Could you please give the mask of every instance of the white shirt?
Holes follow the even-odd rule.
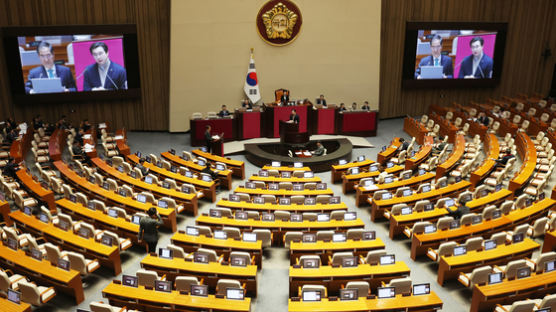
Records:
[[[477,58],[473,57],[473,68],[472,72],[474,76],[475,74],[475,73],[483,56],[483,53],[481,53],[481,55]]]
[[[100,79],[101,81],[101,86],[99,87],[104,87],[106,78],[110,64],[110,60],[108,59],[106,63],[105,68],[101,67],[101,65],[98,66],[98,70]]]

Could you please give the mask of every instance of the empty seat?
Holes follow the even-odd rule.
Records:
[[[140,269],[136,272],[136,276],[138,277],[138,285],[142,286],[146,286],[153,287],[154,289],[156,279],[157,280],[165,280],[165,279],[164,275],[163,278],[159,278],[158,274],[154,271],[142,269]]]
[[[252,232],[256,234],[257,240],[263,241],[262,242],[262,246],[263,248],[268,247],[270,247],[272,242],[272,234],[270,230],[266,229],[256,229]]]
[[[520,301],[516,301],[514,302],[510,305],[503,305],[497,304],[495,310],[493,311],[498,312],[528,312],[532,311],[535,307],[535,301],[529,300],[524,300]]]
[[[369,283],[365,281],[349,281],[345,286],[345,288],[350,288],[357,289],[358,291],[358,297],[362,297],[364,298],[370,294],[370,290]]]
[[[82,275],[87,275],[93,272],[100,267],[100,265],[97,259],[86,259],[82,254],[74,252],[68,251],[67,253],[70,263],[70,268],[77,271]]]
[[[178,291],[185,291],[190,292],[191,289],[191,285],[198,285],[200,284],[198,279],[196,278],[198,277],[190,276],[176,276],[175,281],[175,289]]]
[[[366,231],[363,229],[348,229],[346,233],[346,238],[349,240],[361,240],[363,237],[363,233]]]
[[[237,239],[241,238],[241,232],[239,228],[233,227],[223,227],[223,229],[222,229],[226,234],[228,238]]]
[[[296,241],[301,241],[303,236],[303,234],[302,232],[298,232],[288,231],[290,232],[286,232],[284,236],[284,246],[287,248],[291,247],[290,246],[290,242],[295,240]]]
[[[0,269],[0,289],[3,293],[7,293],[7,290],[10,289],[14,290],[18,290],[18,284],[21,280],[22,281],[27,279],[23,276],[18,274],[14,274],[9,271],[3,271],[5,270]],[[9,275],[8,276],[8,272],[11,274]]]
[[[400,278],[392,279],[389,283],[384,286],[387,287],[394,287],[395,289],[395,293],[398,294],[408,295],[411,294],[412,290],[412,282],[411,278],[407,277],[403,278]]]
[[[331,258],[331,264],[334,265],[341,265],[343,261],[343,259],[353,257],[353,252],[335,252]]]
[[[230,253],[230,259],[233,257],[237,257],[242,258],[247,265],[249,265],[253,263],[253,259],[249,253],[248,252],[238,251],[233,251],[231,252]]]
[[[21,293],[21,301],[28,303],[35,306],[40,306],[47,302],[55,297],[56,293],[53,287],[48,287],[38,286],[34,283],[21,280],[19,283],[19,289]]]
[[[461,272],[458,277],[458,281],[468,288],[472,289],[476,285],[487,284],[489,276],[492,272],[492,266],[484,266],[482,267],[476,268],[469,274]]]
[[[323,230],[321,231],[317,231],[316,235],[316,239],[319,240],[326,241],[324,240],[331,241],[335,232],[332,230]]]

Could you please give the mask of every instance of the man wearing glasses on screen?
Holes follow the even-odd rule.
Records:
[[[67,67],[60,65],[54,64],[55,57],[53,48],[51,44],[45,41],[41,41],[37,47],[37,51],[41,64],[41,65],[30,70],[27,81],[25,85],[26,94],[32,94],[37,93],[33,88],[32,79],[47,79],[60,78],[64,93],[65,92],[76,91],[75,81],[70,69]]]
[[[94,43],[90,47],[90,54],[95,58],[95,63],[90,65],[85,69],[84,76],[83,91],[89,91],[120,90],[127,89],[127,77],[125,68],[109,59],[108,46],[103,42],[99,41]]]
[[[430,44],[431,51],[431,55],[423,58],[420,62],[415,72],[415,79],[424,79],[421,75],[421,67],[426,66],[443,66],[442,74],[442,78],[453,78],[453,72],[452,59],[448,56],[441,54],[442,50],[442,44],[443,38],[439,35],[435,34],[432,38]]]

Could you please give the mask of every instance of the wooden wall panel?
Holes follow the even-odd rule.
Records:
[[[100,101],[86,101],[78,103],[45,104],[20,106],[12,104],[2,46],[0,51],[0,120],[12,115],[18,121],[26,120],[30,121],[35,114],[41,114],[45,120],[56,121],[63,113],[74,122],[87,118],[93,122],[108,121],[116,128],[125,127],[134,130],[168,130],[169,84],[169,64],[170,0],[164,0],[40,0],[0,0],[0,26],[29,26],[85,24],[137,24],[137,30],[142,94],[140,99]]]
[[[556,56],[556,1],[550,0],[491,0],[487,1],[479,0],[458,1],[452,0],[382,0],[380,100],[380,117],[385,118],[409,115],[419,115],[427,111],[429,104],[446,105],[454,101],[465,104],[471,100],[481,101],[491,97],[524,93],[531,94],[535,92],[546,94],[549,90]],[[401,85],[406,21],[460,21],[509,22],[502,77],[500,83],[496,88],[452,89],[403,89]],[[548,43],[553,56],[546,59],[541,55]]]

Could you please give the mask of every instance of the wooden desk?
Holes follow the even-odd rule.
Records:
[[[192,161],[187,161],[179,157],[168,152],[161,153],[162,157],[178,166],[184,166],[198,173],[202,171],[206,166],[202,166],[198,165]],[[228,169],[228,170],[218,172],[218,178],[220,182],[221,186],[229,190],[231,189],[232,181],[232,171]]]
[[[422,146],[424,141],[425,143],[425,136],[427,135],[428,131],[424,125],[419,122],[421,121],[408,117],[407,116],[404,120],[403,130],[408,134],[411,136],[416,138],[416,142]]]
[[[281,189],[277,190],[259,189],[249,189],[242,187],[238,187],[233,191],[236,193],[243,193],[251,195],[273,195],[282,197],[300,195],[306,196],[329,195],[334,195],[333,191],[329,188],[322,190],[304,190],[298,191]]]
[[[16,173],[17,178],[22,184],[28,192],[41,201],[45,202],[51,212],[56,212],[56,207],[54,201],[55,201],[54,197],[54,193],[50,190],[44,189],[39,182],[35,181],[30,173],[28,173],[25,167],[21,167]]]
[[[554,251],[556,248],[556,231],[552,231],[550,232],[546,232],[544,239],[542,250],[543,254],[545,252]]]
[[[424,144],[422,145],[420,150],[412,157],[411,158],[407,158],[405,162],[405,170],[412,170],[416,168],[422,163],[426,161],[432,153],[433,143],[434,142],[433,137],[429,136],[425,136],[424,140]]]
[[[413,224],[417,222],[424,221],[428,221],[434,223],[440,218],[447,215],[448,211],[444,208],[437,208],[429,211],[413,212],[411,214],[403,215],[390,215],[389,222],[389,237],[392,239],[397,236],[402,234],[406,227],[412,228]]]
[[[175,173],[171,171],[164,168],[161,168],[151,163],[145,161],[141,163],[139,158],[135,154],[131,155],[128,155],[127,159],[136,164],[140,164],[145,167],[149,169],[149,173],[152,173],[159,177],[161,182],[166,178],[174,179],[177,182],[186,183],[194,185],[196,189],[203,192],[203,195],[212,202],[215,202],[216,198],[216,182],[214,181],[207,182],[200,179],[187,177],[179,173]]]
[[[376,177],[382,172],[378,171],[369,172],[371,171],[364,171],[357,174],[342,175],[342,189],[344,194],[348,194],[350,192],[355,190],[355,185],[358,184],[361,179],[366,178]],[[394,165],[393,167],[384,169],[386,170],[383,171],[389,174],[395,174],[401,172],[405,168],[398,165]]]
[[[496,163],[493,159],[498,159],[499,155],[499,145],[498,140],[495,134],[491,133],[485,136],[484,143],[484,150],[489,152],[482,164],[476,170],[472,172],[470,176],[470,180],[474,188],[478,185],[480,181],[487,177],[494,168]]]
[[[402,142],[400,142],[400,138],[394,138],[390,145],[386,148],[386,150],[379,153],[378,152],[377,158],[377,162],[383,165],[388,159],[394,156],[394,155],[398,150],[398,149],[402,144]]]
[[[537,159],[536,148],[530,137],[522,132],[518,132],[516,136],[516,142],[517,150],[523,162],[521,167],[514,177],[509,183],[509,189],[514,192],[524,187],[529,180],[533,175],[535,170]]]
[[[9,218],[9,215],[11,211],[10,207],[8,202],[4,201],[0,201],[0,214],[2,215],[3,219],[7,226],[11,226],[13,225],[13,221]]]
[[[61,161],[54,162],[55,167],[59,170],[63,178],[82,191],[105,202],[109,202],[125,209],[129,212],[146,212],[149,208],[154,207],[156,208],[163,221],[165,226],[169,228],[174,232],[177,230],[176,209],[166,209],[154,206],[148,203],[141,203],[129,197],[123,197],[111,191],[106,190],[95,184],[91,183],[70,169],[66,164]]]
[[[92,150],[88,152],[86,152],[86,154],[89,158],[93,158],[98,157],[96,149],[97,139],[97,135],[95,126],[85,133],[85,134],[83,138],[83,147],[88,144],[89,145],[93,146]]]
[[[288,178],[274,177],[268,176],[270,177],[263,177],[254,175],[249,178],[249,181],[261,181],[267,183],[278,183],[282,182],[303,183],[318,183],[322,182],[320,177],[315,176],[312,178],[300,178],[294,177]]]
[[[51,135],[49,141],[49,155],[51,160],[53,161],[57,161],[61,160],[61,158],[63,147],[66,143],[66,139],[67,135],[66,131],[62,129],[56,129]]]
[[[116,145],[121,155],[125,157],[125,156],[130,155],[130,149],[128,145],[127,144],[127,137],[126,130],[124,129],[119,129],[114,133],[115,141]]]
[[[466,206],[468,206],[471,212],[481,213],[483,208],[485,208],[490,205],[497,205],[497,206],[506,200],[511,198],[513,196],[513,192],[512,192],[507,189],[502,189],[497,192],[490,193],[486,196],[474,199],[466,203]]]
[[[192,153],[199,157],[203,157],[213,163],[217,162],[221,162],[226,164],[228,168],[232,170],[232,174],[237,177],[241,179],[245,179],[245,166],[243,161],[235,160],[228,158],[219,156],[204,152],[198,149],[194,149],[196,150],[192,150]]]
[[[438,124],[440,128],[440,135],[443,136],[447,136],[448,138],[448,142],[452,143],[456,142],[456,137],[458,129],[457,127],[456,127],[443,117],[435,113],[429,115],[429,118],[435,121],[435,124]],[[445,116],[445,113],[442,114]],[[432,104],[431,107],[429,108],[432,108]]]
[[[295,264],[297,259],[303,255],[313,255],[317,254],[320,255],[322,263],[328,263],[328,256],[332,256],[334,252],[353,251],[354,255],[366,257],[368,251],[385,248],[385,244],[379,237],[374,240],[361,240],[355,241],[350,239],[345,242],[319,241],[312,243],[297,242],[295,241],[290,242],[290,263],[291,265]]]
[[[255,297],[257,294],[257,283],[256,279],[257,271],[257,266],[253,265],[248,265],[245,267],[233,266],[216,262],[202,263],[198,263],[189,261],[185,261],[181,258],[166,259],[151,255],[147,255],[141,262],[141,267],[148,270],[152,270],[157,272],[159,276],[165,274],[167,280],[174,281],[176,276],[196,276],[204,279],[204,283],[214,290],[219,279],[234,279],[246,284],[245,287],[247,293]]]
[[[85,207],[79,203],[74,203],[69,200],[63,198],[55,202],[58,206],[65,213],[71,216],[73,220],[84,220],[88,223],[93,224],[96,228],[109,230],[115,233],[122,238],[129,238],[134,244],[138,244],[139,225],[135,224],[120,217],[114,218],[99,210],[94,211]]]
[[[348,209],[347,205],[343,202],[338,204],[323,204],[317,203],[314,205],[299,205],[295,204],[287,205],[274,204],[268,203],[260,204],[248,202],[234,202],[224,199],[220,199],[216,205],[220,207],[224,207],[236,210],[252,210],[262,212],[266,211],[270,212],[279,211],[302,212],[322,212],[338,210],[346,210]]]
[[[244,231],[255,229],[270,229],[273,233],[273,245],[276,246],[283,244],[283,235],[288,231],[298,231],[313,232],[321,230],[346,230],[352,228],[364,228],[364,223],[360,218],[350,221],[343,221],[331,220],[327,222],[310,221],[294,222],[279,220],[272,221],[251,220],[239,220],[228,218],[218,218],[202,215],[196,219],[196,224],[220,228],[226,226],[237,227]]]
[[[152,311],[163,307],[167,311],[188,311],[200,309],[206,309],[217,312],[222,311],[250,311],[251,298],[246,298],[243,300],[234,300],[222,298],[217,298],[213,295],[208,295],[208,297],[203,297],[187,295],[183,295],[176,291],[168,293],[145,289],[143,285],[136,288],[124,286],[120,284],[116,284],[112,282],[102,291],[103,297],[108,298],[110,304],[116,306],[125,306],[129,309],[137,309],[143,311]]]
[[[394,191],[401,187],[414,187],[424,183],[430,182],[435,176],[435,174],[431,172],[426,172],[425,174],[418,176],[414,176],[408,179],[395,181],[391,183],[378,184],[374,184],[371,188],[361,187],[356,187],[356,206],[359,207],[363,206],[363,204],[369,204],[368,199],[373,196],[374,192],[381,190]]]
[[[285,166],[275,167],[266,165],[262,167],[261,170],[278,170],[279,172],[286,171],[291,171],[289,172],[298,171],[311,171],[310,167],[305,166],[300,168],[296,168],[292,166]]]
[[[384,200],[373,200],[370,197],[368,200],[371,204],[371,220],[374,221],[378,218],[379,219],[384,217],[384,211],[392,209],[390,208],[397,204],[406,204],[412,206],[418,201],[423,200],[434,200],[443,197],[455,195],[466,190],[471,185],[469,181],[462,180],[462,181],[449,185],[443,188],[441,188],[424,193],[419,193],[404,197],[393,197],[392,199]]]
[[[556,293],[556,271],[539,274],[532,273],[530,277],[521,279],[516,279],[510,281],[506,279],[501,283],[489,285],[477,286],[473,287],[473,291],[470,312],[486,311],[493,311],[496,304],[511,304],[516,301],[523,300],[527,298],[541,298],[548,294]]]
[[[5,312],[31,312],[32,310],[30,305],[26,303],[21,301],[19,305],[10,301],[6,299],[0,297],[0,305]]]
[[[439,262],[438,269],[438,275],[437,282],[442,286],[446,280],[458,278],[460,272],[472,272],[474,269],[482,266],[491,265],[505,264],[513,260],[524,259],[526,256],[530,258],[534,251],[540,248],[539,244],[527,237],[523,242],[513,244],[497,246],[497,248],[485,251],[468,251],[466,255],[448,257],[442,256]]]
[[[107,246],[96,241],[92,238],[86,239],[77,235],[70,231],[64,231],[50,223],[43,223],[33,216],[29,216],[20,211],[13,211],[10,215],[19,228],[38,236],[43,236],[45,240],[59,246],[64,249],[72,250],[81,253],[87,258],[97,259],[101,265],[109,267],[114,270],[114,275],[121,274],[121,261],[120,257],[119,246]]]
[[[341,285],[349,281],[359,280],[367,281],[370,285],[370,289],[374,290],[381,285],[381,282],[388,282],[392,279],[406,277],[410,275],[410,269],[404,262],[399,261],[394,264],[388,265],[378,265],[360,264],[356,267],[343,267],[321,266],[315,269],[294,268],[292,265],[289,269],[290,289],[290,297],[297,296],[299,287],[305,284],[314,284],[327,286],[328,296],[338,294]]]
[[[332,165],[331,176],[331,182],[334,183],[338,182],[342,179],[342,175],[346,173],[349,168],[356,167],[360,167],[367,166],[375,162],[369,159],[365,159],[364,161],[356,161],[342,165]]]
[[[34,281],[42,285],[52,286],[57,290],[73,296],[78,304],[84,301],[84,294],[81,277],[78,271],[72,270],[66,271],[53,265],[48,261],[44,259],[40,261],[25,255],[23,250],[13,250],[6,246],[0,244],[0,262],[3,268],[8,268],[15,272],[22,274]]]
[[[453,169],[462,157],[464,153],[465,149],[465,139],[463,135],[459,134],[456,138],[452,154],[442,164],[438,165],[436,172],[436,178],[438,179],[446,175],[446,173]]]
[[[556,205],[556,201],[547,198],[543,200],[523,209],[512,212],[497,219],[493,220],[484,221],[478,224],[466,226],[460,228],[435,232],[426,234],[413,234],[411,248],[411,258],[415,260],[420,255],[425,254],[428,248],[436,249],[442,242],[454,241],[460,243],[471,237],[483,236],[485,239],[494,233],[511,229],[520,224],[529,223],[533,220],[546,215],[546,213]]]
[[[198,205],[197,194],[187,194],[177,190],[167,189],[157,185],[147,183],[141,180],[135,179],[132,177],[115,169],[99,158],[95,158],[90,160],[101,170],[111,177],[123,183],[131,186],[135,189],[148,191],[159,197],[169,197],[174,199],[178,205],[183,205],[186,211],[190,212],[195,216],[197,215]]]
[[[321,312],[368,311],[397,311],[401,310],[406,311],[436,311],[441,309],[443,305],[442,300],[432,291],[429,295],[409,296],[398,295],[394,298],[380,299],[369,299],[362,297],[355,301],[343,301],[341,300],[331,301],[327,298],[322,298],[320,302],[315,302],[293,301],[289,298],[288,307],[288,311],[293,312],[303,312],[308,311]]]
[[[255,264],[260,268],[262,268],[262,241],[250,242],[229,238],[225,240],[212,237],[207,237],[203,235],[196,236],[188,235],[185,232],[181,231],[174,234],[171,238],[171,243],[183,247],[186,252],[195,252],[199,248],[207,248],[215,250],[219,254],[223,254],[227,257],[229,257],[231,251],[243,251],[248,252],[255,257]]]

